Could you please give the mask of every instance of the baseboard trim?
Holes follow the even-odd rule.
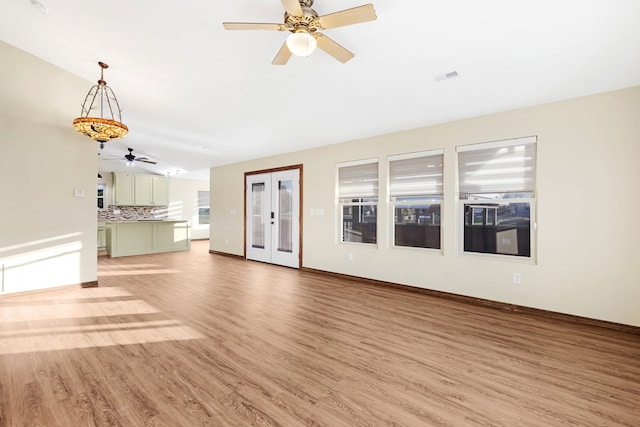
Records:
[[[209,250],[210,255],[211,254],[229,257],[239,259],[245,260],[244,256],[240,255],[223,252],[213,250]]]
[[[593,326],[640,335],[640,327],[603,320],[568,314],[513,304],[490,300],[441,291],[367,278],[305,267],[301,267],[300,270],[307,272],[365,283],[371,285],[397,289],[409,292],[417,293],[464,303],[479,306],[490,308],[502,311],[523,314],[531,316],[589,326]]]
[[[97,280],[96,281],[84,282],[80,284],[81,288],[90,288],[99,287],[99,284]]]

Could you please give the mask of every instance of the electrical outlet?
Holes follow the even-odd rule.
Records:
[[[513,284],[519,285],[520,283],[521,285],[521,274],[519,273],[513,273],[513,279],[512,277]]]
[[[352,253],[348,253],[348,261],[351,262],[353,261],[353,255]]]

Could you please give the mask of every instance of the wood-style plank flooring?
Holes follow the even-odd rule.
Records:
[[[71,288],[0,297],[0,427],[11,426],[505,426],[640,426],[640,334],[534,317],[386,287],[211,254],[206,242],[194,242],[191,252],[117,258],[99,258],[99,288],[81,289]]]

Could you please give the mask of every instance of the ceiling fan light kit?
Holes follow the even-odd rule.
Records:
[[[285,65],[292,55],[301,56],[308,56],[318,47],[339,61],[343,63],[353,58],[354,54],[322,33],[317,30],[335,28],[370,21],[377,19],[373,4],[367,4],[326,15],[320,16],[311,8],[314,0],[281,0],[285,11],[283,24],[267,23],[223,22],[224,28],[228,30],[265,30],[288,31],[292,33],[286,40],[271,63],[275,65]]]
[[[108,65],[102,62],[98,62],[101,69],[101,74],[97,85],[92,86],[86,96],[82,108],[80,117],[74,119],[73,124],[74,128],[79,132],[102,144],[112,140],[124,137],[128,132],[128,127],[121,121],[121,110],[115,94],[104,79],[103,74]],[[98,108],[101,116],[97,117],[88,116],[92,110]]]
[[[316,49],[317,45],[316,39],[311,35],[304,31],[303,31],[290,34],[286,40],[287,46],[291,53],[297,56],[302,56],[302,57],[310,55]]]

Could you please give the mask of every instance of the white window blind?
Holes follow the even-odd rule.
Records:
[[[378,162],[370,162],[368,163],[358,164],[350,166],[343,166],[338,168],[339,194],[339,199],[368,198],[378,198]]]
[[[497,193],[522,193],[535,191],[536,141],[536,136],[518,139],[458,147],[459,194],[461,199],[466,198],[468,194]]]
[[[198,191],[198,205],[200,208],[209,207],[210,205],[210,192],[208,191]]]
[[[419,155],[395,160],[391,157],[389,163],[390,197],[435,195],[441,195],[443,191],[443,154],[441,152],[429,155]]]

